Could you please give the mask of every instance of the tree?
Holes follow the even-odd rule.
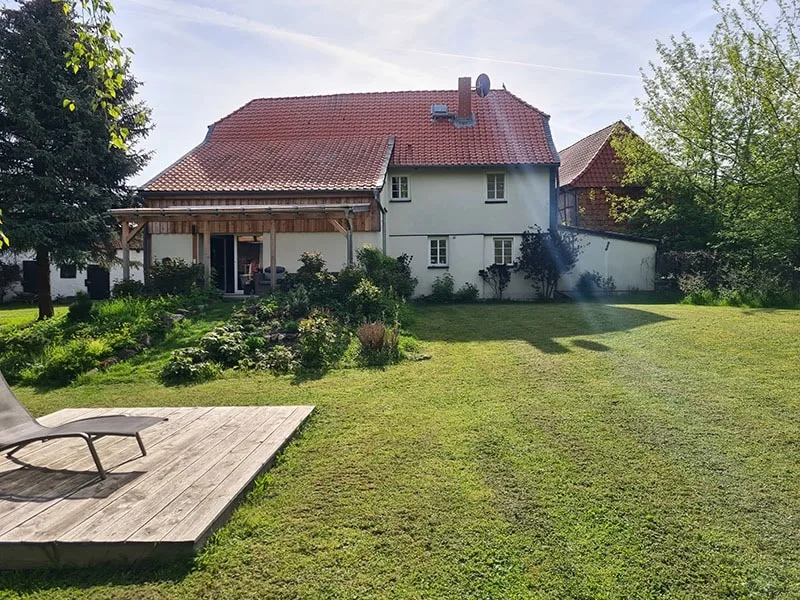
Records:
[[[654,178],[644,204],[620,207],[623,218],[669,210],[685,224],[692,224],[692,216],[701,215],[710,229],[707,234],[707,246],[741,268],[769,272],[800,287],[800,45],[796,34],[800,20],[800,0],[739,0],[733,7],[714,2],[721,21],[706,44],[699,45],[686,35],[658,44],[659,64],[650,64],[650,72],[643,75],[645,95],[639,102],[648,142],[663,159],[660,164],[650,161]],[[678,191],[674,206],[668,194]]]
[[[493,291],[496,299],[502,300],[503,293],[510,282],[511,276],[511,270],[507,264],[495,263],[484,269],[479,270],[478,274],[485,283],[489,284]]]
[[[523,273],[525,278],[531,280],[543,298],[550,299],[554,297],[560,277],[573,269],[581,252],[581,247],[576,233],[562,230],[550,230],[544,233],[537,225],[523,233],[518,257],[514,264],[514,270]]]
[[[108,144],[111,121],[105,112],[93,109],[97,81],[92,71],[68,69],[63,56],[72,49],[77,38],[77,29],[70,16],[51,0],[28,0],[17,8],[0,10],[0,208],[3,212],[6,232],[13,238],[15,251],[34,251],[36,255],[40,320],[53,315],[49,273],[51,263],[83,265],[91,261],[109,261],[114,255],[112,243],[118,232],[116,221],[107,213],[109,209],[135,205],[135,197],[124,182],[143,167],[149,155],[131,148],[122,149]],[[121,111],[119,123],[129,130],[128,140],[132,143],[147,133],[149,126],[138,117],[150,111],[133,99],[139,82],[127,75],[117,96]],[[74,110],[64,110],[63,98],[76,98]]]

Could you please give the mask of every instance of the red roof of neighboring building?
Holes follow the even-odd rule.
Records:
[[[471,96],[476,122],[472,127],[459,127],[447,119],[431,120],[431,104],[447,104],[452,113],[457,111],[458,91],[452,90],[346,94],[254,100],[212,125],[204,142],[142,187],[145,192],[328,191],[347,191],[373,189],[381,186],[388,164],[400,166],[473,166],[486,165],[559,164],[549,129],[549,116],[504,90],[494,90],[486,97]]]
[[[590,187],[594,188],[611,187],[619,187],[621,179],[624,175],[624,166],[616,160],[616,154],[610,144],[613,135],[619,127],[631,131],[621,120],[580,140],[571,146],[559,152],[561,159],[561,165],[559,169],[559,186],[564,187]]]

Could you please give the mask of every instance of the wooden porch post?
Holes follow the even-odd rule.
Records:
[[[277,267],[276,250],[277,246],[276,233],[276,222],[274,218],[270,225],[270,278],[271,290],[275,291],[277,284]]]
[[[353,262],[353,247],[352,224],[349,210],[345,212],[345,221],[347,233],[346,235],[347,241],[347,266],[352,266]]]
[[[122,224],[121,243],[123,256],[122,257],[123,264],[122,265],[122,271],[123,281],[130,281],[130,251],[129,244],[130,226],[127,219],[122,219],[121,224]]]
[[[210,257],[211,231],[210,221],[202,221],[203,237],[202,260],[204,268],[205,283],[206,287],[210,287],[211,283],[210,279],[211,275],[211,261]]]

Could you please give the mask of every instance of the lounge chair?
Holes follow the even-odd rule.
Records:
[[[166,419],[158,417],[113,415],[76,420],[54,427],[47,427],[40,424],[25,408],[16,397],[0,372],[0,451],[11,450],[6,454],[10,458],[20,449],[33,442],[61,438],[81,438],[85,440],[101,478],[105,480],[106,474],[94,445],[94,441],[105,436],[116,436],[135,437],[143,456],[147,454],[139,432]]]

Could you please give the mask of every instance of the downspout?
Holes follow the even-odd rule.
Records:
[[[381,188],[373,188],[373,197],[381,213],[381,221],[382,243],[382,251],[385,255],[387,252],[387,237],[386,220],[387,210],[382,204],[379,199],[380,195]]]
[[[351,212],[349,209],[345,211],[345,217],[344,219],[346,227],[347,233],[346,240],[347,238],[347,266],[352,266],[353,262],[353,244],[352,231]]]
[[[559,165],[552,165],[550,168],[550,221],[550,230],[554,232],[558,229],[559,222],[558,217],[558,199],[559,179],[558,175]]]

